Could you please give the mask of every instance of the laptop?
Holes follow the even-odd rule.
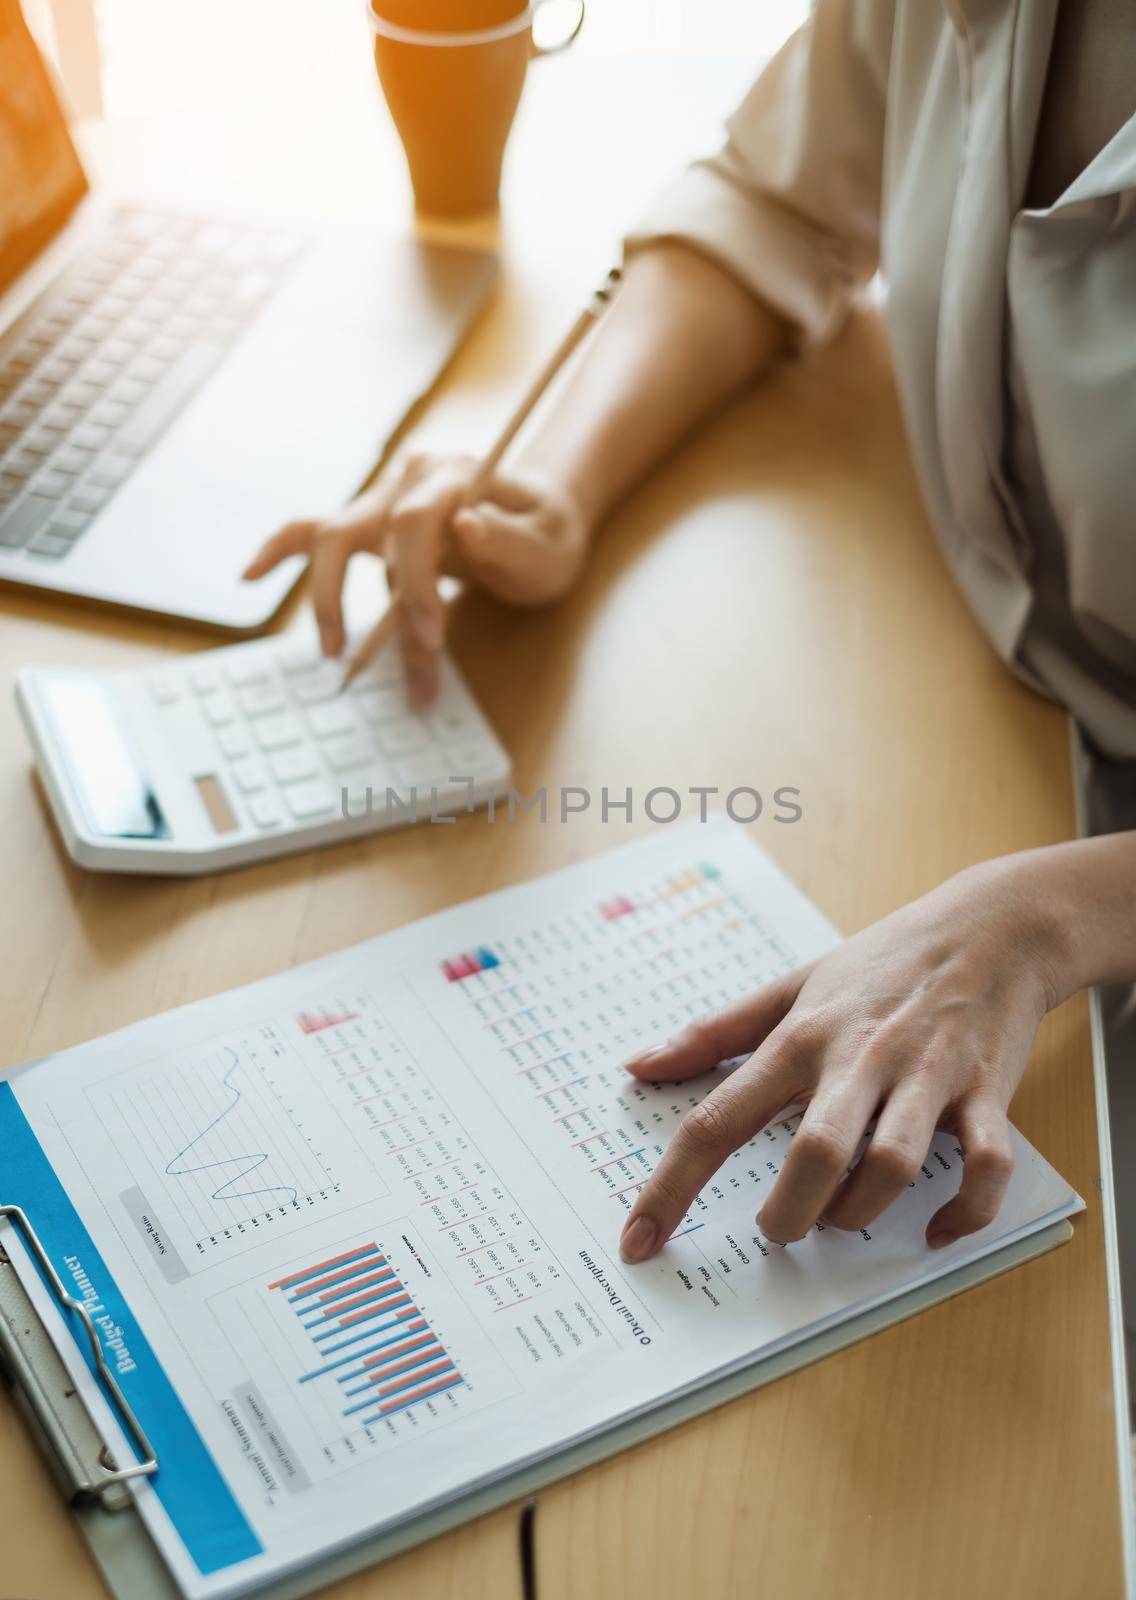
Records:
[[[295,559],[254,585],[238,576],[263,539],[291,517],[328,512],[361,487],[398,423],[435,380],[494,282],[496,261],[486,252],[428,246],[358,226],[313,230],[237,217],[202,216],[92,195],[47,69],[25,24],[18,0],[0,0],[0,581],[157,613],[239,634],[267,623],[303,569]]]

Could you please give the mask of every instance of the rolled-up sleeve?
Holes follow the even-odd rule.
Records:
[[[626,255],[663,240],[677,240],[714,259],[792,326],[803,343],[823,342],[839,329],[856,292],[872,277],[878,263],[887,71],[893,31],[894,0],[820,0],[813,15],[775,56],[726,126],[729,139],[718,154],[698,161],[658,200],[624,242]]]

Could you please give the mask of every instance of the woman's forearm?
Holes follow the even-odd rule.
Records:
[[[1023,938],[1035,941],[1046,972],[1049,1005],[1053,1007],[1081,988],[1099,984],[1136,981],[1136,830],[1080,840],[1010,856],[971,871],[999,869],[1005,873],[1006,893],[1021,897]]]
[[[617,502],[710,413],[769,366],[787,344],[786,326],[726,272],[693,251],[677,245],[661,245],[632,256],[616,298],[563,389],[520,456],[520,464],[550,478],[574,497],[590,527],[598,526]]]

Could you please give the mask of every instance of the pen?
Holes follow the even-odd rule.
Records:
[[[620,277],[620,269],[613,268],[601,286],[593,295],[528,389],[493,446],[480,463],[463,496],[463,506],[475,503],[506,451],[553,381],[591,327],[603,313],[613,296]],[[348,663],[338,691],[342,693],[379,654],[397,628],[399,600],[395,594],[387,610],[364,639]]]

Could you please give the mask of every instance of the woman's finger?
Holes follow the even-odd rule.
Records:
[[[936,1131],[940,1104],[923,1080],[900,1086],[880,1111],[874,1131],[862,1157],[826,1209],[823,1220],[835,1227],[854,1231],[867,1227],[917,1179]]]
[[[655,1169],[637,1197],[621,1235],[621,1252],[625,1260],[637,1263],[656,1253],[668,1241],[698,1194],[726,1159],[770,1122],[800,1091],[801,1085],[793,1080],[794,1060],[789,1050],[766,1047],[725,1081],[684,1117]]]
[[[927,1242],[934,1248],[943,1248],[965,1235],[978,1231],[993,1221],[999,1210],[1013,1170],[1013,1156],[1009,1125],[1004,1108],[990,1097],[967,1100],[954,1116],[965,1164],[958,1194],[932,1217],[927,1229]]]
[[[763,1235],[783,1245],[801,1239],[824,1213],[847,1171],[882,1094],[879,1078],[866,1071],[855,1071],[832,1083],[822,1080],[805,1111],[782,1168],[757,1219]]]
[[[736,1056],[755,1051],[790,1011],[810,969],[803,967],[786,976],[771,981],[740,1000],[692,1022],[672,1039],[625,1060],[623,1068],[634,1076],[647,1081],[677,1082],[697,1076]]]
[[[299,520],[286,525],[266,541],[244,570],[241,577],[245,580],[257,579],[276,567],[283,560],[292,555],[309,555],[313,538],[320,525],[316,520]]]
[[[347,565],[354,548],[349,529],[337,529],[326,533],[316,540],[311,560],[311,595],[320,637],[321,648],[324,656],[338,656],[344,645],[344,631],[342,611],[342,593]]]
[[[393,510],[391,526],[397,566],[399,595],[406,630],[426,651],[440,650],[444,632],[444,608],[436,586],[446,532],[460,495],[461,479],[458,469],[442,467],[400,493]]]

